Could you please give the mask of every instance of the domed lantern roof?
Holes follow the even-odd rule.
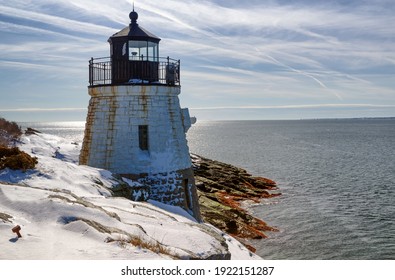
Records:
[[[138,17],[138,13],[134,11],[134,8],[133,10],[129,15],[131,22],[128,26],[116,33],[108,39],[111,43],[115,38],[115,40],[119,37],[128,37],[129,40],[143,40],[158,43],[161,39],[155,35],[143,28],[138,25],[137,21]]]
[[[137,23],[138,15],[134,10],[128,15],[132,22],[128,26],[116,33],[112,36],[108,40],[112,47],[111,54],[113,58],[129,60],[140,61],[159,61],[159,44],[160,38],[143,28]]]

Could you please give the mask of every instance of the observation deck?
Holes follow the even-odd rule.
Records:
[[[91,58],[89,62],[89,87],[108,85],[122,85],[129,84],[149,85],[180,86],[180,60],[172,59],[168,57],[160,57],[150,58],[141,56],[131,59],[133,60],[117,59],[109,57],[95,58]]]

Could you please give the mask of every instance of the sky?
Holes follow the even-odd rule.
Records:
[[[190,108],[190,114],[201,120],[250,119],[283,119],[373,117],[395,117],[395,2],[391,0],[328,0],[324,1],[290,0],[251,0],[243,1],[229,0],[185,1],[169,0],[135,0],[134,5],[139,15],[138,24],[161,38],[159,54],[181,60],[181,106]],[[85,121],[89,99],[88,90],[88,62],[91,57],[109,57],[109,46],[107,39],[130,23],[129,14],[133,6],[133,0],[112,0],[0,0],[0,116],[15,121]]]

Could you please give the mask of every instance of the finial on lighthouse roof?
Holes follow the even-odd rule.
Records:
[[[134,24],[138,23],[137,22],[138,17],[138,13],[134,11],[134,2],[133,5],[133,10],[129,15],[130,20],[131,18],[131,23]]]

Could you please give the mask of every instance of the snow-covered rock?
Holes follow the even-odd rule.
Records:
[[[56,136],[41,133],[22,137],[19,149],[37,157],[39,162],[36,169],[24,172],[6,169],[0,171],[0,259],[208,259],[260,259],[233,238],[208,224],[198,223],[183,208],[166,205],[155,201],[141,202],[134,202],[124,198],[112,196],[111,188],[121,182],[108,171],[91,167],[78,165],[79,145]],[[20,224],[22,238],[18,238],[11,228]],[[121,183],[132,185],[136,183],[126,179]]]

